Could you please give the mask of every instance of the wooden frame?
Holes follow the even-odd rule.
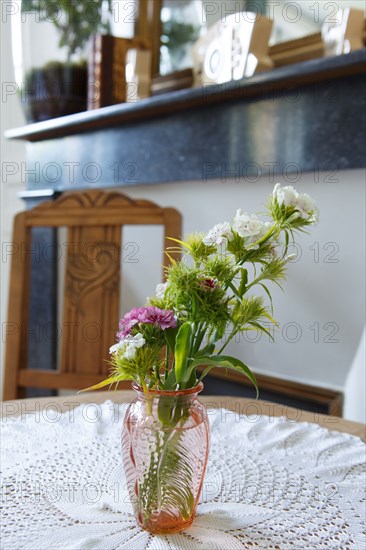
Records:
[[[135,30],[136,37],[146,39],[152,51],[152,76],[159,76],[160,56],[161,28],[161,11],[163,0],[139,0],[138,20],[136,21]]]
[[[162,208],[151,202],[143,200],[133,200],[118,192],[106,192],[99,190],[89,190],[82,192],[65,193],[54,202],[46,202],[28,211],[22,212],[15,217],[13,238],[14,252],[12,256],[8,318],[9,332],[6,343],[4,400],[24,397],[24,389],[28,387],[59,389],[82,389],[98,383],[109,374],[108,351],[117,327],[120,290],[119,286],[121,259],[122,229],[123,225],[164,225],[163,264],[166,268],[171,261],[164,251],[170,244],[169,237],[181,238],[181,214],[173,208]],[[55,372],[26,368],[28,355],[28,333],[31,257],[31,230],[35,227],[47,227],[58,228],[67,226],[67,244],[73,246],[72,251],[68,249],[65,261],[65,291],[63,299],[63,313],[60,370]],[[98,338],[85,344],[84,328],[93,324],[98,330]],[[172,258],[179,258],[179,253],[171,253]],[[87,246],[91,246],[89,254],[84,253]]]
[[[321,33],[319,32],[301,38],[279,43],[270,47],[269,50],[269,55],[274,63],[274,68],[286,65],[292,64],[323,57],[325,52],[324,44]]]
[[[273,396],[270,400],[281,404],[285,404],[287,400],[298,401],[309,405],[309,407],[303,407],[299,404],[298,408],[304,408],[308,410],[319,411],[329,415],[342,417],[343,401],[343,396],[342,392],[291,381],[285,380],[271,376],[256,374],[258,385],[262,394],[269,394]],[[209,375],[219,380],[235,383],[240,389],[240,386],[253,387],[251,382],[245,377],[239,373],[223,369],[213,368]]]

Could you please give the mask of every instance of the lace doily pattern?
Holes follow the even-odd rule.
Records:
[[[151,550],[196,549],[281,549],[365,549],[365,445],[360,439],[347,434],[329,431],[314,424],[291,422],[282,418],[246,417],[224,410],[209,411],[212,433],[212,443],[208,469],[196,518],[192,527],[185,532],[169,536],[153,536],[141,530],[136,524],[129,501],[121,460],[120,435],[125,406],[106,401],[103,405],[86,404],[62,414],[49,409],[19,417],[4,418],[2,422],[2,550],[9,550],[146,549]]]

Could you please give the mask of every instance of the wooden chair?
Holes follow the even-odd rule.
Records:
[[[7,335],[5,368],[4,399],[9,400],[24,397],[25,388],[73,389],[78,390],[94,385],[107,376],[109,367],[105,360],[109,358],[109,348],[111,344],[111,327],[117,324],[119,313],[122,225],[164,225],[164,249],[171,244],[167,237],[181,238],[181,217],[178,211],[172,208],[162,208],[151,202],[143,200],[133,200],[118,192],[106,192],[98,190],[89,190],[84,192],[73,192],[64,194],[54,202],[47,202],[17,215],[14,221],[14,253],[12,257],[8,322],[20,329]],[[46,371],[26,368],[27,358],[27,320],[29,316],[30,271],[30,254],[22,254],[22,249],[30,250],[32,227],[58,228],[67,226],[67,242],[73,244],[73,252],[66,255],[65,278],[65,289],[63,299],[63,327],[73,327],[71,339],[69,331],[62,331],[61,352],[59,370]],[[83,328],[89,323],[96,323],[100,328],[100,337],[86,345],[82,337]],[[163,266],[169,265],[169,258],[163,253]],[[83,253],[88,246],[88,254]]]

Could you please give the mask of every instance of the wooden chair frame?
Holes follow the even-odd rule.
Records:
[[[43,203],[31,210],[22,212],[15,217],[13,234],[14,252],[12,256],[8,318],[9,325],[17,329],[7,336],[5,362],[4,399],[9,400],[24,397],[25,388],[30,387],[57,389],[82,389],[98,383],[108,374],[108,364],[100,358],[107,358],[110,344],[110,332],[103,330],[109,323],[118,321],[120,286],[122,227],[126,225],[164,225],[164,250],[171,245],[168,237],[181,238],[181,214],[173,208],[162,208],[151,202],[143,200],[133,200],[118,192],[106,192],[98,190],[87,191],[66,193],[54,201]],[[70,242],[82,243],[93,242],[98,244],[100,252],[93,265],[80,256],[78,249],[66,262],[63,321],[72,319],[82,321],[90,318],[90,309],[96,308],[101,315],[101,339],[90,349],[78,340],[73,346],[63,338],[59,371],[49,371],[26,368],[28,354],[26,329],[29,312],[31,261],[29,254],[24,254],[24,250],[31,250],[31,228],[38,227],[58,228],[67,226]],[[167,267],[170,261],[167,255],[163,253],[163,266]],[[175,253],[171,254],[174,259],[180,256]],[[85,359],[80,361],[80,353]]]

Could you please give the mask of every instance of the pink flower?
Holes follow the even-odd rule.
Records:
[[[163,331],[169,328],[175,328],[177,324],[173,311],[169,310],[163,310],[153,306],[147,306],[149,307],[134,308],[121,319],[119,326],[121,332],[117,334],[118,338],[123,338],[130,333],[132,329],[136,324],[140,323],[153,324],[160,327]]]
[[[200,286],[205,290],[211,290],[211,291],[215,289],[217,285],[216,281],[212,278],[205,278],[200,282]]]

